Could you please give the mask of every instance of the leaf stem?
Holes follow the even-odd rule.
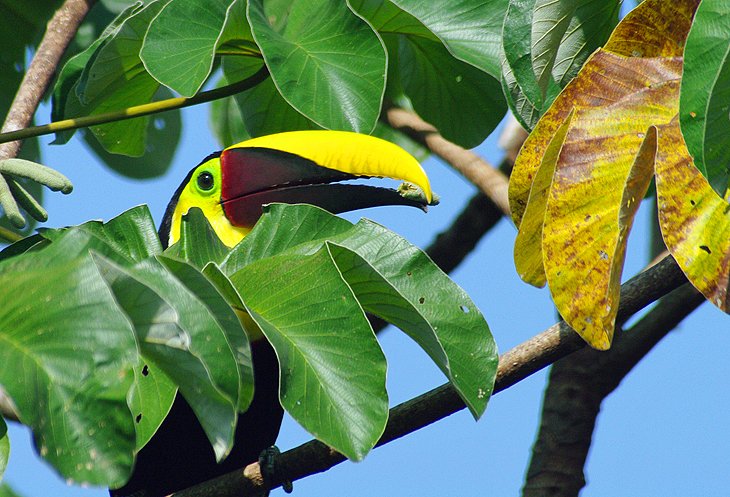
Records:
[[[53,122],[43,125],[29,127],[10,132],[0,133],[0,144],[18,140],[86,127],[114,122],[118,121],[186,107],[203,103],[233,95],[251,88],[265,79],[268,75],[268,70],[264,64],[258,72],[246,79],[218,88],[204,92],[189,98],[177,97],[135,106],[120,110],[101,114],[80,117]]]

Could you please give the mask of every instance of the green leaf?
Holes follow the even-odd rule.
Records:
[[[500,53],[499,49],[504,15],[507,8],[508,0],[434,0],[426,2],[419,0],[393,0],[393,3],[419,20],[438,37],[455,57],[486,72],[495,78],[500,76]]]
[[[361,460],[382,435],[388,415],[388,405],[385,384],[386,362],[375,336],[352,291],[340,275],[326,246],[311,255],[282,255],[260,260],[231,275],[231,280],[240,293],[250,314],[275,349],[281,365],[280,399],[283,406],[300,424],[317,438],[353,460]]]
[[[439,39],[415,17],[400,8],[388,0],[351,0],[347,3],[357,14],[366,19],[371,25],[375,29],[382,35],[389,34],[398,34],[413,35],[430,39],[437,42]]]
[[[329,246],[343,278],[348,282],[365,311],[375,315],[398,327],[419,344],[446,376],[477,419],[483,414],[492,392],[498,360],[496,345],[480,311],[464,291],[445,274],[420,250],[401,237],[374,223],[364,220],[356,225],[352,233]]]
[[[87,250],[89,234],[76,231],[40,251],[2,261],[0,275],[0,296],[4,303],[0,311],[0,380],[17,406],[21,421],[32,428],[37,449],[66,479],[92,484],[114,486],[122,485],[131,471],[134,443],[133,423],[126,406],[126,395],[132,381],[132,365],[137,361],[134,337],[129,324]]]
[[[10,452],[10,443],[9,438],[7,432],[7,426],[4,419],[0,416],[0,481],[2,481],[9,460]]]
[[[440,43],[416,37],[401,37],[398,63],[401,74],[401,82],[417,113],[437,128],[444,137],[470,149],[482,142],[502,119],[506,108],[498,81],[482,71],[451,56]]]
[[[14,491],[12,487],[6,483],[0,483],[0,497],[24,497],[18,493]]]
[[[234,98],[240,112],[246,132],[250,136],[261,136],[286,131],[321,128],[290,105],[279,92],[271,78],[269,78],[246,92],[236,94]],[[256,72],[262,66],[262,60],[248,57],[225,57],[223,64],[224,73],[228,80],[240,80]]]
[[[257,260],[280,254],[290,248],[313,242],[312,247],[318,249],[324,239],[332,238],[348,231],[353,227],[351,222],[333,215],[322,209],[311,206],[287,206],[283,204],[272,204],[263,207],[263,216],[250,233],[237,245],[230,252],[220,265],[222,271],[229,276]]]
[[[730,184],[730,157],[728,153],[730,145],[726,131],[730,100],[730,6],[726,2],[715,0],[704,0],[699,6],[686,43],[684,69],[680,93],[680,121],[681,129],[695,164],[720,196],[724,196]]]
[[[127,400],[135,422],[136,444],[135,450],[138,451],[145,446],[156,432],[171,409],[178,388],[165,373],[155,367],[140,361],[134,368],[134,383],[129,392]]]
[[[42,231],[42,237],[52,241],[58,240],[68,232],[81,231],[93,235],[103,244],[109,247],[105,249],[97,243],[92,248],[102,253],[107,257],[114,257],[115,261],[128,263],[137,262],[161,253],[162,249],[152,217],[147,205],[141,205],[130,209],[105,223],[98,221],[90,221],[76,227],[57,229],[47,229]]]
[[[532,129],[541,115],[551,104],[560,91],[578,72],[589,55],[606,41],[618,21],[620,1],[586,0],[556,1],[548,0],[511,0],[504,22],[502,42],[505,57],[502,72],[502,86],[510,107],[517,118],[526,129]]]
[[[159,88],[159,84],[145,69],[140,59],[139,54],[148,25],[169,0],[148,3],[141,9],[130,13],[129,9],[120,15],[114,25],[90,56],[85,54],[88,59],[81,74],[67,95],[62,114],[64,118],[118,111],[134,105],[149,103]],[[146,150],[146,134],[151,120],[149,116],[95,126],[90,128],[100,143],[108,152],[133,156],[142,156]],[[69,77],[76,73],[72,70]]]
[[[86,143],[99,159],[111,169],[127,177],[138,179],[148,179],[161,176],[168,171],[180,140],[182,128],[181,113],[178,109],[154,115],[147,129],[147,134],[144,154],[140,157],[132,157],[108,153],[93,133],[84,132],[83,136]],[[155,100],[162,100],[174,97],[167,88],[160,87],[156,94]]]
[[[232,0],[210,0],[203,2],[196,0],[176,0],[167,4],[149,25],[140,56],[150,74],[158,81],[188,98],[198,92],[212,70],[216,49],[229,13],[234,3]]]
[[[222,243],[211,226],[200,208],[192,208],[182,218],[180,240],[165,251],[165,255],[186,261],[201,271],[210,261],[220,263],[231,249]]]
[[[398,326],[420,345],[450,380],[476,418],[483,413],[492,390],[498,358],[495,342],[482,315],[468,296],[421,251],[403,238],[372,222],[364,220],[355,225],[313,206],[273,204],[266,208],[262,217],[249,235],[235,247],[221,265],[223,272],[230,275],[242,271],[257,260],[291,254],[311,255],[327,245],[342,276],[350,286],[364,309]]]
[[[235,332],[232,327],[236,325],[243,341],[242,331],[233,311],[210,283],[191,266],[186,266],[182,262],[160,257],[165,266],[153,259],[147,259],[131,267],[122,267],[102,258],[96,259],[119,304],[127,314],[137,335],[141,353],[149,365],[158,367],[175,382],[197,416],[209,439],[219,461],[230,451],[238,406],[242,389],[238,359],[246,351],[229,340]],[[222,310],[229,313],[225,318],[211,313]],[[199,277],[192,276],[188,268]]]
[[[265,8],[261,0],[250,0],[247,12],[253,35],[261,50],[276,87],[284,98],[298,111],[324,128],[349,130],[367,133],[373,129],[379,114],[385,86],[386,66],[386,55],[380,39],[367,23],[350,11],[345,3],[337,0],[298,1],[293,3],[288,13],[267,3]]]

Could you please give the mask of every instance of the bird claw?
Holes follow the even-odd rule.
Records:
[[[281,479],[278,473],[279,458],[281,453],[279,449],[274,445],[263,450],[259,456],[259,464],[262,476],[264,481],[267,485],[272,482],[279,480],[281,480],[282,489],[287,493],[291,493],[293,490],[293,485],[291,481],[287,479]],[[267,490],[264,496],[268,496],[269,491]]]

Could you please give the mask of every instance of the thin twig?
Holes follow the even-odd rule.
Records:
[[[280,455],[278,480],[265,485],[257,462],[243,469],[200,484],[175,494],[180,497],[205,496],[238,497],[258,495],[265,489],[278,487],[284,479],[292,481],[324,471],[344,461],[344,457],[317,440],[313,440]],[[585,343],[563,321],[500,356],[494,393],[504,390],[561,358],[584,347]],[[387,428],[378,445],[384,444],[399,438],[463,409],[465,405],[450,385],[446,384],[391,409]],[[672,257],[668,257],[653,267],[641,273],[622,285],[621,300],[618,319],[619,325],[642,308],[686,282],[686,278]]]
[[[134,106],[117,111],[74,118],[53,122],[48,124],[25,128],[10,132],[0,134],[0,144],[14,140],[23,139],[30,137],[40,136],[62,131],[66,131],[103,124],[129,119],[205,103],[242,92],[253,87],[268,77],[268,69],[264,64],[258,72],[246,79],[218,88],[200,93],[190,98],[176,97]]]
[[[509,217],[510,211],[507,193],[508,189],[508,178],[502,173],[476,154],[457,145],[447,140],[440,135],[434,126],[426,122],[413,112],[400,108],[389,108],[386,113],[388,122],[391,126],[404,132],[417,141],[425,145],[435,154],[451,165],[467,179],[475,185],[498,206],[502,213]]]

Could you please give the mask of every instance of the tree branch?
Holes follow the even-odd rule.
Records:
[[[51,82],[63,54],[76,33],[79,26],[96,0],[66,0],[49,21],[45,34],[21,83],[1,129],[3,133],[18,130],[29,126],[40,102]],[[0,144],[0,160],[18,156],[22,144],[21,140]]]
[[[324,471],[344,461],[344,457],[318,441],[314,440],[281,454],[277,480],[264,484],[257,462],[242,469],[177,493],[181,497],[204,496],[239,497],[256,495],[268,488],[275,488],[286,480],[292,481]],[[581,338],[564,323],[560,322],[529,340],[500,356],[494,393],[504,390],[559,359],[586,346]],[[446,384],[391,409],[387,427],[378,445],[382,445],[399,438],[463,409],[465,405],[450,385]],[[632,278],[621,287],[621,302],[617,319],[619,325],[642,308],[686,282],[686,278],[672,257],[667,257],[656,265]]]
[[[557,497],[577,496],[585,484],[584,467],[591,441],[596,419],[603,401],[619,384],[632,368],[670,331],[706,300],[691,284],[686,283],[659,301],[657,306],[628,331],[619,333],[612,348],[606,352],[584,349],[553,364],[543,405],[540,429],[534,447],[523,490],[523,496]]]

